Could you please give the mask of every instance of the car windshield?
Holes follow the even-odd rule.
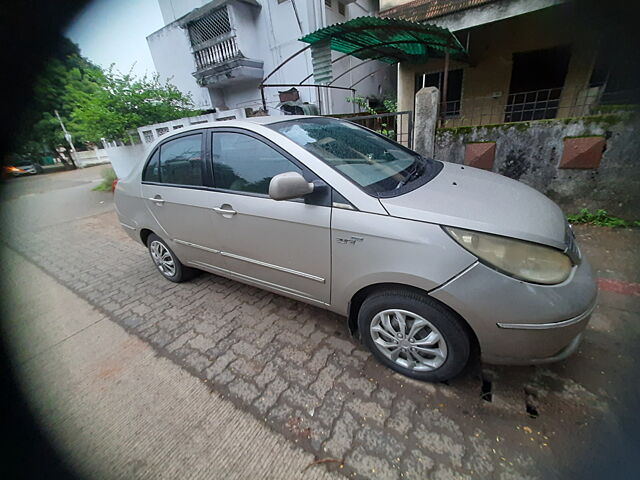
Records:
[[[415,179],[428,175],[432,178],[438,173],[439,169],[432,175],[436,161],[428,160],[400,145],[355,124],[349,122],[325,118],[310,118],[278,122],[270,125],[271,128],[281,133],[319,158],[358,185],[370,195],[379,196],[397,191],[400,193],[402,187]]]

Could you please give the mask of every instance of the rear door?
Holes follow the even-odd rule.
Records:
[[[212,215],[213,199],[209,191],[212,182],[210,163],[205,160],[208,153],[206,138],[208,134],[204,129],[172,137],[160,145],[150,158],[143,171],[142,182],[142,193],[146,206],[161,228],[162,232],[155,232],[169,242],[183,263],[201,262],[209,265],[218,266],[221,262],[220,256],[216,254],[219,241],[213,228]]]
[[[214,222],[220,249],[228,270],[248,280],[298,296],[329,304],[330,296],[331,252],[330,245],[331,193],[328,186],[319,187],[315,193],[303,199],[276,201],[268,197],[268,189],[271,178],[280,173],[295,171],[301,173],[308,180],[320,183],[316,176],[279,147],[255,133],[238,129],[215,129],[212,135],[212,148],[215,207],[217,218]]]

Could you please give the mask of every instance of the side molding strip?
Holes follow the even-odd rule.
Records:
[[[287,268],[238,255],[214,249],[178,239],[173,239],[173,241],[179,244],[203,250],[209,252],[222,255],[223,256],[273,269],[312,280],[321,283],[325,283],[325,279],[314,275]]]
[[[325,283],[325,279],[314,275],[303,272],[298,271],[272,264],[260,261],[230,253],[226,252],[220,252],[223,256],[258,265],[276,270],[295,275],[322,283]]]
[[[521,329],[528,330],[551,329],[566,327],[580,322],[592,314],[596,306],[596,302],[594,302],[585,312],[575,317],[562,321],[550,323],[535,324],[497,323],[497,327],[505,329]]]
[[[213,248],[206,247],[196,244],[178,239],[174,239],[173,241],[179,244],[199,249],[213,253],[217,254],[222,253],[218,250],[212,249]]]

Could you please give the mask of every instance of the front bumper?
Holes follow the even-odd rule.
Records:
[[[501,364],[536,364],[553,362],[567,357],[576,349],[596,303],[597,287],[590,264],[585,257],[566,281],[558,285],[536,285],[511,278],[479,263],[430,293],[457,312],[468,322],[478,338],[483,361]]]

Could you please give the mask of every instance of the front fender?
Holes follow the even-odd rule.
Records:
[[[451,239],[438,225],[387,216],[334,208],[332,216],[332,268],[331,309],[339,314],[347,315],[349,302],[358,291],[368,286],[381,283],[392,283],[412,286],[427,291],[435,289],[473,264],[477,259]]]

